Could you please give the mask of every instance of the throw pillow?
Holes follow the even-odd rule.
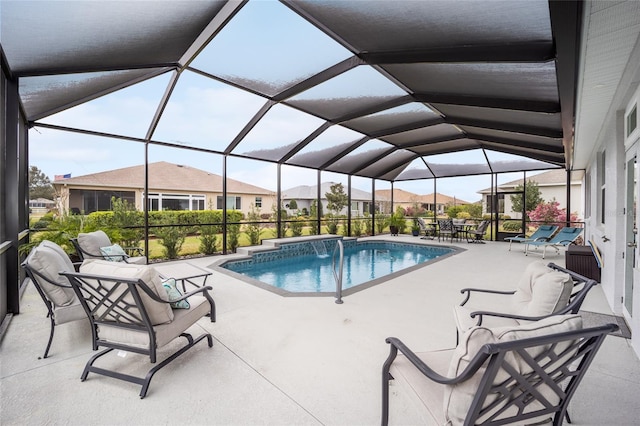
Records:
[[[190,309],[190,305],[187,299],[174,302],[173,301],[182,297],[182,294],[177,287],[175,279],[170,278],[162,282],[166,291],[170,302],[171,300],[170,306],[175,309]]]
[[[105,260],[118,262],[123,261],[126,256],[126,253],[119,244],[115,244],[110,246],[105,247],[101,247],[100,250],[101,254],[103,255]]]

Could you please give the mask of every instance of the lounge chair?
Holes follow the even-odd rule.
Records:
[[[140,398],[145,398],[152,378],[155,373],[202,340],[207,339],[209,348],[214,344],[211,334],[206,332],[195,338],[186,331],[203,317],[209,314],[211,323],[215,321],[215,304],[208,292],[212,288],[206,285],[182,296],[175,287],[167,289],[156,271],[151,266],[91,259],[84,262],[79,272],[62,272],[69,279],[94,330],[93,349],[106,348],[89,359],[80,378],[85,380],[90,372],[141,385]],[[147,355],[152,365],[156,363],[158,350],[179,337],[184,337],[188,343],[178,348],[172,345],[173,352],[147,372],[142,378],[121,372],[128,367],[119,367],[119,371],[93,366],[95,362],[115,349],[118,353],[122,351]],[[133,363],[140,363],[136,357],[129,357]]]
[[[53,339],[56,326],[78,320],[86,320],[86,316],[80,302],[67,278],[58,274],[62,271],[73,272],[75,267],[68,256],[60,246],[53,242],[44,240],[38,246],[34,247],[21,266],[24,268],[29,278],[47,307],[51,328],[48,342],[43,357],[47,358]]]
[[[382,368],[382,425],[387,425],[389,420],[389,384],[392,379],[396,384],[394,393],[407,394],[424,410],[424,424],[540,424],[553,418],[553,425],[560,425],[575,392],[606,336],[619,328],[614,324],[584,329],[579,315],[562,315],[511,328],[502,327],[495,329],[479,326],[467,331],[455,349],[416,353],[412,351],[399,339],[391,337],[386,339],[390,346],[390,353]]]
[[[513,242],[523,243],[523,242],[547,240],[558,230],[558,226],[552,225],[541,225],[532,235],[528,237],[524,234],[513,237],[508,237],[503,240],[509,241],[509,251],[511,251],[511,246]]]
[[[100,259],[114,261],[121,261],[134,264],[147,264],[147,258],[142,255],[142,249],[138,247],[127,248],[123,248],[116,244],[112,243],[104,231],[100,230],[88,233],[80,233],[76,239],[70,239],[76,250],[78,256],[82,261],[86,259]]]
[[[561,247],[566,247],[575,241],[584,229],[575,227],[564,227],[550,239],[540,239],[537,241],[530,241],[525,243],[525,255],[529,255],[531,245],[537,249],[539,246],[543,247],[542,258],[544,259],[547,247],[553,247],[558,255]]]

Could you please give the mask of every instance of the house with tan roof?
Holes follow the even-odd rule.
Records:
[[[310,213],[313,202],[317,200],[318,196],[318,189],[317,185],[300,185],[282,191],[282,201],[286,208],[289,209],[289,213],[294,213],[290,208],[291,201],[296,201],[297,210],[301,211],[305,209]],[[372,197],[370,192],[360,190],[356,188],[351,188],[350,199],[351,203],[350,207],[352,216],[362,216],[366,213],[371,213],[371,209]],[[329,213],[327,206],[328,201],[325,194],[331,191],[331,186],[335,184],[334,182],[322,182],[320,188],[320,201],[322,204],[322,212],[325,214]],[[339,214],[347,214],[347,208],[346,208]],[[343,190],[347,191],[346,186]]]
[[[224,205],[222,176],[185,165],[174,164],[167,162],[157,162],[148,164],[149,207],[150,211],[173,210],[193,210],[222,209]],[[86,214],[96,211],[111,210],[111,198],[116,197],[135,205],[137,210],[143,210],[146,195],[144,191],[145,183],[145,167],[140,165],[75,177],[54,179],[53,185],[59,197],[59,210]],[[273,191],[239,181],[227,178],[227,196],[226,203],[227,209],[239,210],[245,214],[249,212],[252,205],[264,212],[271,212],[276,198]]]
[[[410,208],[414,208],[416,205],[432,212],[435,210],[438,214],[443,214],[446,208],[451,206],[471,204],[470,202],[454,197],[439,193],[435,193],[435,199],[433,193],[424,195],[415,194],[401,189],[393,188],[393,202],[395,207],[400,206],[405,209]],[[391,190],[375,190],[376,201],[391,201]]]
[[[537,182],[541,197],[545,202],[549,202],[555,199],[559,204],[559,208],[564,209],[567,207],[566,196],[567,172],[563,169],[557,169],[526,177],[527,182]],[[515,219],[520,219],[522,216],[521,212],[514,212],[512,209],[511,194],[518,186],[523,185],[524,179],[518,179],[499,185],[497,189],[498,213],[503,213]],[[570,189],[571,193],[570,205],[572,213],[576,213],[579,218],[584,218],[582,181],[584,176],[584,171],[573,171],[571,175]],[[491,199],[491,187],[477,192],[482,195],[483,214],[490,213]]]

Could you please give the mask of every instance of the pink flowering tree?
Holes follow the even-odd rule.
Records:
[[[560,226],[564,226],[566,223],[566,209],[559,208],[559,203],[554,199],[551,201],[538,204],[533,211],[528,212],[529,217],[532,221],[544,224],[550,224]],[[570,217],[570,222],[575,222],[579,219],[576,214],[572,213]]]

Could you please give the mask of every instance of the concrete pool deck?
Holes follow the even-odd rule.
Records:
[[[30,284],[22,298],[22,313],[14,317],[0,347],[0,422],[4,425],[76,424],[81,425],[156,424],[277,425],[374,425],[380,423],[381,368],[389,350],[384,338],[395,335],[417,351],[445,348],[455,345],[455,328],[451,307],[462,299],[458,289],[469,286],[512,289],[528,263],[540,260],[540,256],[524,256],[522,248],[515,245],[510,253],[506,243],[469,244],[453,243],[467,251],[343,298],[345,304],[337,305],[332,297],[283,297],[214,271],[209,280],[219,313],[215,324],[204,318],[191,329],[195,335],[206,329],[215,337],[213,349],[202,342],[155,375],[145,400],[138,399],[139,386],[91,374],[84,383],[79,378],[85,363],[92,353],[87,323],[77,322],[57,327],[49,358],[40,360],[50,329],[44,305]],[[624,425],[639,424],[640,362],[624,338],[609,335],[569,407],[574,425]],[[391,391],[391,424],[413,425],[423,423],[420,413],[396,386]],[[139,374],[147,370],[147,358],[129,353],[125,358],[114,357],[108,361]],[[590,293],[582,308],[588,311],[611,314],[599,285]],[[450,245],[408,236],[377,238],[434,244]],[[211,257],[187,260],[203,268],[213,263]],[[544,261],[564,265],[564,255],[550,254]],[[182,343],[178,340],[168,345],[174,348]]]

